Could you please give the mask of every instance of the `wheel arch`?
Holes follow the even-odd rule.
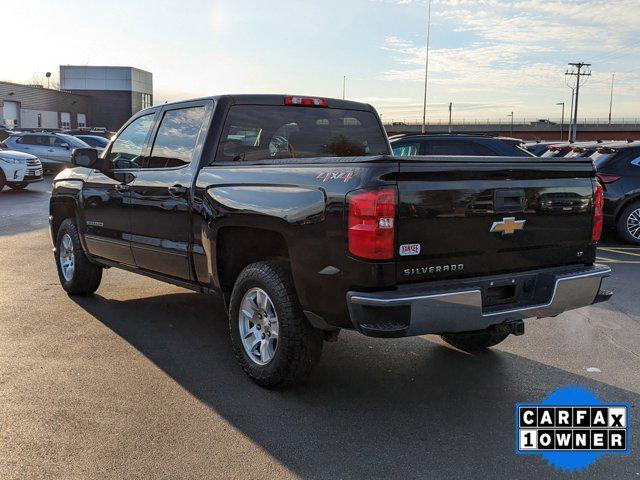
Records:
[[[640,200],[640,191],[632,194],[625,198],[623,202],[618,205],[614,216],[616,225],[620,218],[623,212],[630,204]]]
[[[77,220],[78,205],[74,198],[68,197],[64,197],[51,197],[49,210],[52,239],[55,239],[61,224],[66,218],[73,218]]]
[[[228,304],[234,284],[239,275],[246,266],[261,261],[280,260],[290,263],[290,258],[288,245],[284,235],[278,230],[259,227],[235,226],[224,226],[217,230],[215,260],[215,268],[220,288]]]

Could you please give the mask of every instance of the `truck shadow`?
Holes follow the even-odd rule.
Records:
[[[423,337],[395,340],[376,340],[346,331],[337,343],[326,344],[322,362],[308,384],[284,391],[270,391],[259,388],[247,379],[236,363],[229,342],[224,309],[217,299],[204,295],[180,293],[125,301],[109,300],[99,296],[74,299],[76,303],[134,347],[188,391],[293,472],[303,478],[477,478],[489,474],[490,478],[547,478],[555,474],[539,456],[515,456],[514,405],[519,402],[538,401],[550,390],[558,386],[577,383],[591,387],[607,401],[638,403],[640,395],[512,354],[499,351],[473,356],[442,346]],[[589,470],[591,477],[622,477],[639,470],[640,461],[634,453],[625,459],[605,457]],[[638,425],[633,407],[631,431],[633,444]]]

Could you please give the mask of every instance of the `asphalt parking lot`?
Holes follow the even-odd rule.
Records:
[[[637,285],[640,281],[640,250],[606,238],[599,258],[614,271],[606,286],[616,292],[611,301],[552,318],[529,321],[525,337],[512,337],[488,354],[472,356],[447,347],[436,336],[380,341],[346,331],[336,343],[325,344],[323,359],[309,384],[284,391],[266,391],[249,382],[235,362],[228,339],[225,313],[219,300],[114,269],[108,270],[95,297],[70,299],[59,286],[49,242],[46,220],[50,186],[50,179],[21,192],[0,192],[0,360],[0,478],[529,478],[568,477],[554,472],[539,456],[514,454],[514,405],[519,402],[536,402],[557,385],[578,384],[591,387],[605,402],[630,402],[632,453],[628,456],[603,456],[589,471],[589,478],[640,478],[638,403],[640,399],[640,304]]]

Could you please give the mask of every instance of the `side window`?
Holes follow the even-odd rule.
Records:
[[[197,140],[204,118],[205,106],[199,106],[166,111],[163,117],[154,142],[150,156],[143,166],[147,168],[168,168],[188,165],[192,160]]]
[[[139,167],[142,159],[141,155],[146,138],[153,124],[154,114],[151,114],[140,117],[127,126],[115,140],[109,153],[108,160],[112,162],[115,168],[135,168]]]
[[[462,142],[465,144],[465,148],[468,144],[469,151],[468,155],[483,156],[497,156],[500,154],[488,147],[479,143],[473,142]]]
[[[70,144],[64,140],[60,138],[56,137],[50,137],[50,140],[54,141],[52,146],[59,148],[62,148],[65,144],[68,146],[70,146]]]
[[[431,141],[427,145],[428,147],[427,151],[429,155],[469,155],[468,150],[465,154],[459,142],[455,141]]]
[[[417,143],[410,143],[392,144],[393,155],[398,156],[409,156],[420,155],[420,143],[416,142]]]
[[[41,146],[49,146],[49,137],[38,135],[27,135],[17,139],[17,143],[28,145]]]

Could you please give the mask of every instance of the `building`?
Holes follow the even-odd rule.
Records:
[[[104,127],[111,131],[117,131],[125,121],[138,111],[152,105],[153,99],[152,73],[130,67],[60,66],[61,89],[57,90],[34,86],[5,82],[0,82],[0,126],[12,128],[34,129],[38,128],[51,129],[74,129],[84,127]]]
[[[36,86],[31,86],[5,82],[0,82],[0,105],[2,116],[2,123],[9,128],[44,128],[55,129],[59,128],[66,129],[88,126],[89,98],[84,96]]]
[[[61,91],[82,95],[90,98],[90,115],[92,126],[99,126],[114,131],[119,129],[121,125],[135,113],[152,105],[153,99],[153,80],[150,72],[131,67],[68,66],[60,66],[60,85]]]

